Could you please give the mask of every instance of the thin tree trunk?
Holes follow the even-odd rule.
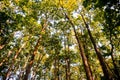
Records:
[[[37,64],[34,70],[34,75],[36,75],[30,80],[35,80],[35,77],[38,75],[36,74],[37,72],[38,67],[41,62],[43,58],[45,55],[46,54],[39,56],[38,61],[37,59],[37,63],[40,63],[38,64]]]
[[[41,34],[38,40],[34,50],[32,55],[30,61],[26,67],[26,71],[24,72],[26,72],[23,80],[28,80],[28,77],[32,66],[34,61],[35,56],[37,53],[37,52],[41,38],[42,38]]]
[[[67,71],[67,78],[68,76],[67,80],[70,80],[70,55],[69,42],[69,38],[67,38],[68,48],[68,54],[67,63],[67,67],[68,71],[67,69],[68,73]],[[69,35],[68,34],[68,36],[69,36]]]
[[[112,34],[110,30],[110,40],[111,50],[110,54],[114,68],[114,72],[117,79],[118,78],[119,80],[120,76],[119,71],[114,59],[113,52],[114,54],[114,47],[112,39]]]
[[[66,80],[70,80],[70,64],[69,57],[67,57],[66,60],[66,65],[65,69],[66,75]]]
[[[26,71],[24,72],[26,72],[23,80],[28,80],[28,77],[32,66],[34,61],[35,56],[37,53],[37,52],[41,38],[41,34],[38,40],[33,53],[31,57],[30,61],[26,67]]]
[[[57,61],[57,65],[58,67],[57,72],[57,76],[58,78],[56,79],[60,80],[59,68],[59,57],[58,55]]]
[[[11,57],[10,56],[12,52],[13,51],[9,51],[7,57],[7,58],[3,59],[0,63],[0,67],[6,62],[7,62],[8,59],[6,59]]]
[[[86,55],[88,62],[90,61],[88,59],[89,57],[88,51],[89,51],[87,47],[87,41],[86,37],[84,43],[83,41],[83,46],[84,50],[87,55]],[[93,76],[92,71],[90,67],[90,63],[89,63],[88,63],[91,74],[92,74]],[[94,78],[93,77],[93,79],[94,79]]]
[[[81,56],[83,61],[84,67],[86,74],[88,80],[93,80],[93,77],[89,66],[88,61],[86,57],[84,52],[84,48],[83,48],[81,43],[78,39],[78,37],[76,37],[79,47],[80,53]]]
[[[68,80],[68,76],[67,71],[68,73],[67,64],[67,59],[64,61],[66,61],[65,70],[66,76],[66,80]]]
[[[25,44],[26,46],[27,40],[20,48],[16,53],[16,54],[13,59],[13,61],[9,67],[5,77],[6,77],[6,79],[10,76],[10,72],[14,65],[14,63],[16,60],[16,59],[18,56],[22,49],[23,47],[24,49]]]
[[[68,65],[67,60],[67,55],[66,48],[66,44],[65,33],[64,36],[64,44],[65,56],[66,54],[65,59],[65,63],[66,63],[65,67],[65,71],[66,77],[65,75],[66,80],[68,80],[68,72],[67,63]]]
[[[69,64],[67,64],[68,68],[68,73],[67,71],[68,79],[69,80],[70,80],[70,56],[69,56],[68,57],[67,63]],[[68,55],[69,55],[69,47],[68,45]]]
[[[86,72],[87,80],[93,80],[93,77],[91,72],[90,69],[87,58],[86,57],[84,51],[84,49],[80,40],[79,39],[79,38],[75,29],[75,26],[74,25],[68,16],[68,15],[65,14],[65,16],[68,20],[72,26],[72,27],[74,31],[77,42],[79,47],[80,55],[81,55],[84,66],[85,72]]]
[[[56,68],[57,64],[56,58],[55,57],[54,66],[54,76],[55,76],[54,80],[57,80],[57,66]]]
[[[39,38],[36,45],[32,55],[30,61],[26,67],[26,71],[24,72],[26,72],[24,76],[24,79],[22,80],[28,80],[28,77],[32,66],[34,61],[35,56],[37,53],[38,48],[40,44],[42,37],[41,33],[39,37]],[[43,27],[41,31],[42,32],[40,33],[44,32],[45,28],[47,27],[46,20],[45,21]]]
[[[68,42],[69,40],[67,36],[67,42],[68,48],[66,48],[66,44],[65,35],[64,37],[64,41],[65,53],[66,57],[65,58],[66,65],[65,66],[66,80],[70,80],[70,54],[69,51],[70,53],[69,48],[69,43]],[[67,49],[67,53],[66,51]]]
[[[90,39],[92,43],[98,58],[100,62],[100,64],[102,68],[104,75],[104,77],[107,77],[105,78],[109,80],[113,79],[113,76],[108,69],[108,68],[105,63],[105,61],[100,52],[98,48],[97,47],[96,43],[92,35],[88,25],[85,20],[82,14],[81,15],[81,16],[84,22],[85,26],[87,29],[88,33],[90,37]]]

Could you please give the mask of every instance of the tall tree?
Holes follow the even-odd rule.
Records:
[[[119,63],[120,59],[120,46],[119,48],[120,40],[119,42],[120,37],[119,18],[120,18],[119,11],[119,0],[105,0],[107,1],[101,0],[89,0],[91,1],[85,0],[1,0],[0,3],[0,79],[12,79],[19,80],[17,79],[24,80],[40,80],[44,79],[49,80],[84,80],[82,79],[95,80],[104,79],[105,76],[108,80],[115,79],[119,79],[120,73],[120,67]]]
[[[82,57],[83,62],[86,74],[88,80],[93,80],[93,77],[91,71],[90,66],[88,62],[87,58],[84,52],[84,49],[80,40],[77,33],[74,25],[66,13],[64,14],[65,16],[69,21],[72,26],[73,30],[75,34],[76,39],[78,43],[79,48],[81,57]]]

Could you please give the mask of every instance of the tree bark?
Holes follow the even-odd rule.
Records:
[[[26,71],[24,72],[26,72],[24,76],[24,79],[22,80],[28,80],[28,77],[32,66],[34,62],[35,55],[37,54],[37,51],[40,44],[42,38],[42,34],[40,34],[39,38],[35,46],[35,48],[31,57],[30,61],[26,67]],[[46,20],[45,21],[43,27],[41,31],[41,33],[44,32],[45,28],[47,27]]]
[[[117,79],[119,79],[120,78],[120,74],[117,66],[115,62],[113,52],[114,54],[114,47],[112,39],[112,31],[110,29],[110,39],[109,37],[110,40],[111,50],[110,54],[114,68],[114,72]]]
[[[86,72],[87,80],[93,80],[93,77],[91,72],[90,69],[88,62],[88,61],[84,52],[84,49],[80,40],[79,39],[79,38],[75,29],[75,27],[73,23],[70,19],[66,13],[65,16],[68,20],[72,26],[73,30],[75,34],[76,39],[79,47],[80,55],[81,55],[84,66],[85,72]]]
[[[57,64],[58,67],[57,72],[57,80],[60,80],[60,76],[59,69],[59,57],[58,55]]]
[[[111,80],[113,79],[113,75],[111,73],[108,69],[108,68],[105,63],[105,61],[100,52],[98,48],[97,47],[96,43],[92,35],[88,25],[85,20],[82,14],[81,15],[81,16],[84,22],[85,26],[86,27],[91,41],[93,45],[95,51],[100,62],[100,64],[102,68],[104,75],[105,78],[106,76],[106,79]]]
[[[55,57],[54,66],[54,76],[55,76],[54,80],[57,80],[57,62]]]
[[[8,57],[9,59],[12,52],[12,50],[11,50],[8,52],[7,58],[5,58],[0,62],[0,67],[3,66],[4,63],[7,62],[8,58],[7,60]]]
[[[67,69],[68,73],[67,71],[67,78],[68,76],[67,80],[71,80],[70,77],[70,55],[69,42],[69,38],[67,38],[68,48],[68,54],[67,58],[68,56],[67,61],[67,67],[68,71]],[[68,34],[68,36],[69,36],[69,35]]]
[[[16,60],[16,59],[21,51],[24,47],[26,45],[27,41],[19,48],[19,49],[16,53],[13,59],[13,61],[9,67],[7,72],[5,78],[6,79],[10,77],[10,72],[14,65],[14,63]],[[13,52],[9,53],[10,54]],[[9,56],[10,58],[10,55]]]

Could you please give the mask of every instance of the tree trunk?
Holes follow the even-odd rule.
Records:
[[[10,72],[14,65],[14,63],[16,60],[16,59],[21,51],[22,49],[23,47],[24,49],[25,44],[26,46],[27,40],[19,49],[16,53],[13,59],[13,61],[9,67],[7,72],[5,78],[6,79],[10,77]],[[9,53],[11,54],[13,52]],[[9,56],[10,57],[10,54]]]
[[[93,80],[93,78],[89,64],[86,56],[84,52],[84,49],[81,43],[78,39],[77,37],[76,37],[78,44],[80,52],[81,57],[82,57],[83,62],[85,71],[86,72],[87,80]]]
[[[66,60],[66,64],[65,68],[66,76],[66,80],[70,80],[70,59],[67,55]]]
[[[54,77],[55,75],[54,80],[57,80],[57,62],[55,57],[54,66]]]
[[[64,36],[64,47],[65,47],[64,51],[65,50],[65,54],[66,56],[65,56],[65,62],[66,62],[66,65],[65,65],[65,73],[66,73],[66,76],[65,76],[66,77],[66,80],[72,80],[70,79],[70,49],[69,49],[69,38],[68,37],[70,36],[68,35],[67,40],[65,39],[65,36]],[[66,42],[68,47],[66,48]],[[65,35],[65,34],[64,34]]]
[[[65,34],[64,34],[64,50],[65,50],[65,54],[66,56],[65,56],[65,63],[66,63],[66,65],[65,65],[65,78],[66,78],[66,80],[68,80],[68,74],[67,73],[68,72],[68,69],[67,69],[67,51],[66,51],[66,39],[65,39]],[[64,32],[65,33],[65,32]]]
[[[58,68],[57,71],[57,80],[60,80],[59,68],[59,58],[58,56],[57,63]]]
[[[32,66],[34,61],[35,56],[37,53],[38,48],[40,44],[42,38],[42,34],[40,34],[39,38],[36,45],[35,44],[35,48],[31,57],[30,61],[26,67],[26,71],[24,72],[26,72],[24,76],[24,79],[22,80],[28,80],[28,77]],[[45,21],[43,27],[41,31],[41,33],[44,32],[45,28],[47,27],[46,20]]]
[[[117,79],[119,79],[120,77],[119,71],[114,59],[114,54],[113,56],[114,51],[114,47],[112,39],[112,31],[110,29],[110,39],[109,37],[110,40],[111,50],[110,54],[114,68],[114,73]]]
[[[68,71],[67,66],[67,59],[64,61],[66,61],[65,70],[66,76],[66,80],[68,80],[68,76],[67,71],[68,73],[67,69]]]
[[[4,65],[3,64],[7,62],[8,58],[10,58],[10,56],[12,52],[11,49],[8,53],[7,58],[3,59],[0,63],[0,67]]]
[[[68,73],[67,71],[67,78],[68,76],[67,80],[71,80],[70,77],[70,55],[69,42],[69,38],[67,38],[68,48],[68,54],[67,63],[67,67],[68,71],[67,69]],[[68,34],[68,36],[69,36],[69,35]]]
[[[90,37],[90,39],[93,45],[95,51],[100,62],[100,64],[102,68],[104,75],[104,77],[107,77],[105,78],[109,80],[113,79],[113,76],[108,69],[108,68],[105,63],[105,61],[100,52],[98,48],[97,47],[96,43],[92,35],[88,25],[85,20],[82,14],[81,15],[81,16],[84,22],[85,26],[87,29],[88,33]]]
[[[84,66],[85,72],[86,72],[87,80],[93,80],[93,77],[91,72],[90,69],[87,58],[86,57],[84,51],[84,49],[80,40],[79,39],[79,38],[75,29],[75,26],[74,25],[68,16],[68,15],[65,14],[65,16],[68,20],[72,26],[72,27],[74,31],[77,42],[79,47],[80,55],[81,55]]]

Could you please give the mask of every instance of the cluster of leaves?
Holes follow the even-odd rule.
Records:
[[[82,57],[80,55],[79,44],[76,39],[74,31],[75,30],[79,40],[81,41],[84,49],[84,53],[87,58],[93,75],[96,80],[101,79],[103,74],[99,60],[98,60],[87,30],[80,14],[84,14],[85,20],[89,24],[90,28],[92,34],[95,39],[97,46],[102,53],[102,58],[103,56],[106,62],[111,71],[117,70],[115,68],[119,71],[120,51],[120,23],[119,2],[114,0],[89,0],[91,1],[85,0],[29,0],[1,0],[0,3],[0,78],[6,80],[12,78],[21,80],[25,80],[25,75],[29,75],[28,80],[38,80],[42,79],[47,80],[45,79],[52,80],[52,79],[59,80],[65,80],[63,79],[69,80],[69,77],[74,80],[81,80],[86,78]],[[120,75],[115,73],[115,77]],[[72,29],[74,24],[75,28],[76,29]]]

